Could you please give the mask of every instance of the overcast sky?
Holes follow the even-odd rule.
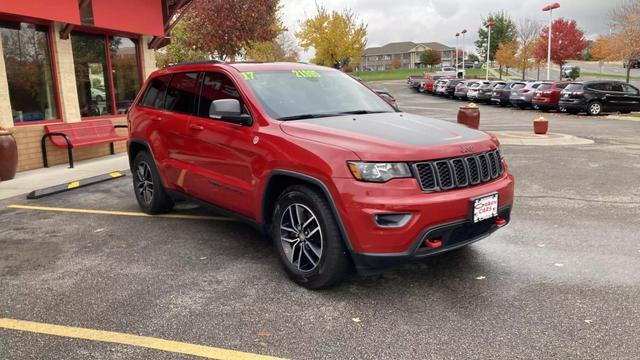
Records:
[[[467,27],[469,31],[466,43],[469,50],[474,49],[473,43],[477,38],[477,30],[481,23],[481,18],[491,11],[506,10],[516,22],[520,19],[528,17],[546,24],[548,20],[548,13],[544,13],[540,10],[553,0],[347,0],[317,0],[317,2],[331,10],[340,10],[346,6],[356,11],[368,26],[368,46],[379,46],[391,42],[403,41],[426,42],[434,41],[455,47],[455,33]],[[620,0],[560,0],[561,8],[554,10],[553,16],[575,19],[587,38],[594,39],[598,34],[609,33],[609,10]],[[283,7],[283,20],[290,31],[295,32],[299,27],[300,21],[315,14],[315,3],[311,0],[281,0]],[[314,53],[302,54],[302,60],[308,60]]]

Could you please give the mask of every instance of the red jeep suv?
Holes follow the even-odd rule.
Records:
[[[361,272],[372,273],[401,262],[462,247],[487,236],[509,221],[513,199],[514,179],[508,172],[495,137],[457,124],[397,111],[367,87],[339,71],[323,67],[294,63],[256,64],[214,62],[177,65],[154,72],[147,81],[128,114],[130,137],[128,148],[136,198],[141,208],[150,215],[170,211],[176,198],[195,199],[253,225],[270,237],[288,275],[296,282],[308,288],[320,288],[340,282],[353,264]]]

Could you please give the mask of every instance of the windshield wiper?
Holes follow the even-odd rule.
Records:
[[[379,111],[361,110],[356,110],[352,111],[349,111],[341,112],[338,114],[343,115],[348,115],[367,114],[386,113],[391,113],[388,111]]]
[[[281,117],[277,119],[280,120],[285,121],[290,120],[296,120],[309,119],[318,118],[331,117],[341,115],[338,113],[329,113],[325,114],[301,114],[289,116]]]
[[[289,116],[281,117],[277,119],[284,121],[291,120],[295,120],[310,119],[340,116],[348,115],[367,114],[383,113],[387,113],[390,111],[380,111],[358,110],[353,111],[337,112],[337,113],[301,114]]]

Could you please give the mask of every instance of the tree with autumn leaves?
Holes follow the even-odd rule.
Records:
[[[575,21],[562,18],[558,18],[552,23],[551,30],[552,35],[551,42],[551,61],[556,64],[562,67],[568,60],[578,58],[588,46],[588,41],[585,39],[583,31],[579,29]],[[541,30],[539,41],[537,41],[534,51],[534,57],[540,61],[546,61],[548,49],[548,26]]]
[[[592,49],[592,55],[595,60],[623,60],[628,64],[640,58],[640,0],[627,0],[621,2],[620,5],[612,10],[610,15],[612,32],[610,35],[601,37],[596,40]],[[626,81],[630,82],[630,76],[631,66],[626,66]]]
[[[506,73],[509,74],[509,68],[514,68],[519,65],[518,56],[519,44],[516,40],[508,42],[503,42],[499,44],[498,49],[495,56],[495,59],[501,67],[500,70],[500,79],[502,79],[502,67],[506,67]]]
[[[159,55],[158,59],[161,66],[179,62],[214,59],[226,60],[235,58],[246,54],[249,49],[256,46],[262,46],[262,53],[271,50],[275,51],[278,46],[287,47],[290,41],[285,37],[278,39],[285,30],[281,24],[278,14],[280,7],[279,0],[194,0],[193,5],[188,8],[172,31],[171,43]],[[273,47],[264,43],[277,42]]]
[[[301,48],[305,50],[315,48],[315,57],[310,61],[319,65],[341,68],[345,66],[358,64],[366,46],[367,27],[352,10],[346,9],[341,12],[329,10],[317,4],[317,15],[303,21],[300,25],[300,30],[296,34]]]

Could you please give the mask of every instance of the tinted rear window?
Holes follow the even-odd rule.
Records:
[[[622,85],[623,84],[615,83],[613,84],[611,84],[611,91],[618,92],[622,92],[624,91]]]
[[[161,109],[163,105],[166,91],[168,84],[171,79],[171,75],[165,75],[152,79],[149,84],[144,96],[140,103],[143,106]]]
[[[174,75],[171,81],[165,100],[165,109],[171,111],[188,114],[193,113],[194,105],[196,97],[196,87],[198,76],[198,72],[192,73],[179,73]]]
[[[527,85],[523,83],[515,83],[517,84],[513,84],[511,87],[512,90],[518,90],[523,88]]]
[[[581,91],[583,88],[583,84],[570,84],[564,89],[567,91],[575,92],[576,91]]]
[[[493,88],[496,89],[503,89],[505,86],[505,84],[498,84]]]
[[[550,89],[552,86],[552,84],[540,84],[540,86],[538,88],[539,91],[542,91]]]
[[[566,87],[570,84],[566,83],[559,83],[558,85],[557,83],[555,87],[561,89],[567,88]]]

